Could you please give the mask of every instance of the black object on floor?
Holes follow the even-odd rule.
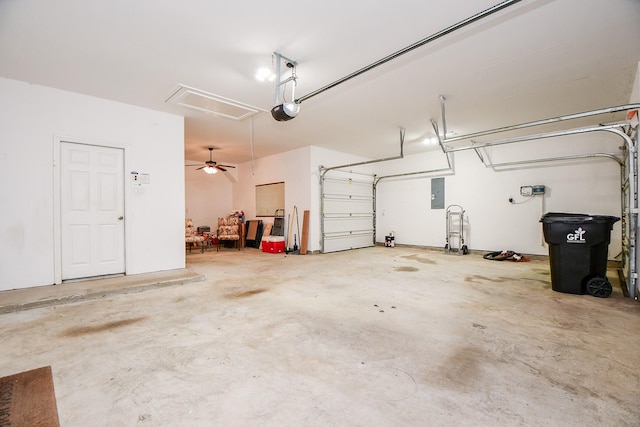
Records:
[[[549,258],[551,274],[552,289],[556,291],[575,294],[589,294],[600,297],[606,297],[611,294],[612,288],[606,276],[608,259],[608,247],[614,222],[620,221],[620,217],[569,213],[546,213],[540,220],[543,224],[544,237],[549,246]]]

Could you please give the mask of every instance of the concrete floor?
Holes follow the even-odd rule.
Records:
[[[479,255],[444,255],[442,251],[399,247],[378,247],[325,255],[272,255],[249,249],[187,254],[187,269],[206,276],[206,280],[149,288],[143,292],[110,294],[94,299],[0,314],[0,377],[51,364],[61,426],[636,426],[640,425],[640,373],[639,304],[622,296],[613,270],[608,274],[616,290],[606,299],[552,292],[548,264],[543,259],[524,263],[486,261]],[[0,301],[12,294],[0,293]],[[41,298],[34,289],[32,299]]]

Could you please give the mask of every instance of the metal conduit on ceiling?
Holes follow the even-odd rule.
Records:
[[[295,100],[295,103],[300,103],[364,73],[399,57],[418,48],[434,41],[444,36],[452,33],[468,25],[493,14],[517,3],[522,0],[507,0],[495,5],[429,36],[389,55],[352,73],[337,80],[325,86]]]
[[[294,102],[298,104],[360,75],[416,49],[465,27],[468,25],[522,1],[523,0],[506,0],[454,24],[385,57],[329,84],[308,94],[294,100]],[[374,163],[400,159],[404,157],[403,149],[404,137],[404,129],[401,127],[401,135],[400,154],[397,156],[335,166],[327,168],[322,167],[320,168],[324,175],[328,170],[340,169]],[[449,168],[452,168],[448,156]]]

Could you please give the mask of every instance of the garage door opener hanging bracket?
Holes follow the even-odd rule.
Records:
[[[287,121],[293,119],[299,113],[300,105],[299,101],[295,101],[295,90],[297,83],[297,76],[296,72],[297,62],[290,59],[275,51],[273,54],[276,60],[276,77],[274,101],[274,106],[271,111],[273,118],[278,121]],[[280,97],[281,87],[290,82],[292,82],[291,95],[291,102],[286,102],[284,99],[284,92],[282,102]],[[283,60],[287,68],[291,69],[291,76],[283,80],[282,81],[281,68]]]

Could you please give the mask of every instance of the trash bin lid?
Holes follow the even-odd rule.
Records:
[[[544,214],[539,221],[546,224],[553,223],[564,223],[568,224],[589,223],[602,223],[606,222],[611,224],[611,225],[620,220],[620,218],[615,216],[597,215],[570,213],[562,213],[553,212]]]

